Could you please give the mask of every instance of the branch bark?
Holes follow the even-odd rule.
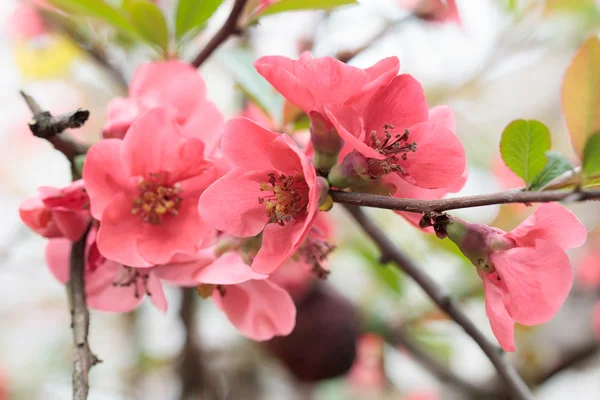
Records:
[[[231,13],[222,27],[200,52],[190,64],[197,68],[200,67],[212,54],[220,46],[232,35],[239,33],[238,20],[243,10],[247,0],[235,0]]]
[[[478,207],[498,204],[517,203],[536,203],[566,201],[575,202],[600,199],[600,190],[589,190],[567,191],[560,190],[537,192],[530,192],[513,190],[498,193],[433,200],[424,200],[408,198],[401,198],[363,193],[357,193],[330,191],[331,196],[335,202],[351,205],[371,207],[426,214],[464,208]]]
[[[502,380],[515,400],[534,400],[533,395],[511,364],[507,361],[502,350],[490,342],[477,328],[453,299],[409,258],[389,240],[385,233],[369,218],[365,214],[359,207],[346,205],[346,208],[361,227],[380,249],[382,264],[391,261],[415,281],[435,303],[441,309],[463,328],[468,335],[474,340],[486,355],[497,371]]]

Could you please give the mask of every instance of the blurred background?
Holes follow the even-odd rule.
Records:
[[[297,335],[259,344],[242,338],[213,304],[196,296],[183,302],[179,288],[167,290],[169,310],[165,315],[148,304],[129,314],[91,313],[90,345],[103,362],[92,370],[90,399],[133,399],[162,400],[179,399],[190,380],[228,399],[393,399],[428,400],[482,398],[461,391],[436,377],[407,349],[406,340],[473,384],[494,388],[495,372],[481,351],[460,328],[438,311],[414,283],[395,270],[379,267],[377,251],[338,206],[333,211],[336,250],[330,256],[331,275],[298,301]],[[470,177],[460,195],[487,193],[522,185],[503,165],[497,148],[503,128],[513,119],[539,119],[551,129],[554,150],[563,151],[577,164],[561,114],[560,89],[565,70],[583,38],[600,30],[600,3],[592,0],[457,0],[460,23],[428,21],[411,15],[404,0],[360,0],[358,4],[327,12],[297,12],[267,17],[218,50],[200,69],[208,87],[208,96],[228,118],[240,114],[245,108],[244,92],[258,98],[277,119],[284,102],[252,68],[252,61],[261,55],[278,54],[296,58],[305,49],[317,56],[332,55],[364,68],[389,55],[400,57],[401,72],[412,74],[424,85],[430,106],[447,103],[455,112],[458,134],[467,151]],[[0,208],[0,399],[71,399],[71,329],[65,289],[45,267],[44,250],[46,240],[29,231],[20,221],[17,209],[22,200],[36,193],[37,186],[64,186],[70,181],[69,163],[45,141],[33,137],[26,126],[31,114],[17,91],[24,89],[54,114],[82,107],[91,110],[91,120],[74,134],[90,144],[100,138],[107,101],[126,92],[126,83],[138,65],[153,58],[153,53],[115,34],[96,21],[83,21],[94,46],[83,50],[69,31],[51,24],[22,1],[1,0],[0,9]],[[600,399],[600,310],[596,305],[600,291],[600,238],[596,234],[600,216],[597,203],[569,205],[591,232],[587,245],[569,253],[577,276],[571,294],[560,313],[545,326],[516,327],[516,352],[509,357],[541,399]],[[397,245],[406,250],[426,272],[458,298],[479,328],[495,342],[485,314],[481,283],[475,271],[451,243],[422,233],[395,214],[369,210]],[[511,230],[533,210],[522,205],[505,205],[458,211],[453,215]],[[207,29],[180,53],[189,60],[224,22],[232,3],[226,1],[210,20]],[[158,0],[159,7],[172,16],[172,0]],[[294,362],[301,355],[309,362]]]

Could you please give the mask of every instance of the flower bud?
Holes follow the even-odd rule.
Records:
[[[338,155],[344,143],[339,136],[335,128],[330,121],[317,112],[314,111],[309,114],[311,122],[310,130],[311,136],[311,141],[314,151],[314,156],[313,161],[316,168],[323,171],[329,171],[337,162]]]
[[[342,189],[354,186],[362,186],[369,181],[369,177],[367,173],[367,161],[364,156],[357,152],[353,152],[345,157],[341,164],[338,164],[333,167],[328,175],[328,179],[332,186]]]

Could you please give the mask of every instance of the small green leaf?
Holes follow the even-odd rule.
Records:
[[[291,11],[310,10],[329,10],[339,6],[351,4],[356,4],[356,0],[281,0],[274,3],[263,11],[260,15],[267,15]]]
[[[369,264],[369,267],[373,272],[378,281],[386,287],[399,294],[403,294],[403,282],[404,284],[403,275],[396,269],[389,266],[381,265],[377,256],[376,250],[370,248],[360,244],[357,244],[355,248],[360,256]]]
[[[582,167],[583,172],[585,177],[597,177],[600,173],[600,132],[598,132],[589,137],[585,146],[583,154]]]
[[[531,190],[539,190],[554,179],[573,168],[572,164],[560,153],[549,151],[546,154],[548,160],[544,168],[532,181],[530,187]]]
[[[146,41],[157,46],[167,52],[169,36],[167,25],[164,17],[160,9],[154,4],[146,0],[135,0],[127,2],[127,9],[130,15],[132,24],[141,37]]]
[[[221,4],[223,0],[180,0],[177,7],[175,24],[176,38],[179,41],[187,34],[199,28],[208,20]]]
[[[534,120],[517,120],[510,123],[503,132],[500,144],[500,151],[503,159],[506,164],[513,172],[524,180],[528,187],[533,180],[544,168],[547,161],[546,152],[550,150],[551,144],[550,134],[547,127],[541,122]]]
[[[62,10],[68,13],[82,15],[97,18],[106,22],[117,28],[134,36],[136,36],[136,31],[128,20],[116,9],[107,4],[101,0],[48,0],[49,3]]]
[[[222,64],[233,76],[239,85],[243,88],[243,92],[251,97],[255,103],[278,123],[282,121],[283,98],[279,93],[275,91],[269,83],[259,74],[253,66],[254,57],[249,51],[237,48],[225,51],[220,54],[220,60]]]

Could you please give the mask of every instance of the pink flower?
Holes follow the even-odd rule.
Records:
[[[65,237],[70,240],[74,241],[78,240],[86,229],[91,219],[89,208],[89,198],[84,186],[83,180],[79,180],[62,189],[43,187],[38,188],[39,195],[25,200],[19,207],[20,217],[27,226],[37,233],[47,238]]]
[[[319,193],[316,174],[314,168],[289,136],[272,132],[245,118],[236,118],[226,123],[221,146],[224,158],[233,169],[208,188],[201,196],[198,209],[203,219],[217,229],[237,237],[245,237],[256,236],[262,232],[262,245],[252,263],[252,268],[259,273],[271,273],[285,263],[303,243],[310,230],[318,211]]]
[[[548,203],[541,206],[515,229],[508,233],[496,228],[491,228],[484,225],[472,224],[453,218],[446,226],[447,235],[475,265],[483,282],[486,301],[486,311],[493,332],[503,349],[507,351],[514,351],[514,322],[526,325],[535,325],[545,323],[555,315],[568,295],[572,284],[572,271],[569,259],[564,250],[580,246],[586,241],[587,231],[574,214],[556,203]]]
[[[174,107],[177,111],[177,121],[181,126],[182,135],[188,137],[197,137],[203,140],[206,146],[207,155],[211,153],[218,143],[220,131],[224,121],[223,117],[214,104],[206,99],[206,89],[203,79],[193,67],[186,63],[176,60],[149,63],[139,66],[135,72],[129,87],[129,98],[116,98],[108,105],[106,122],[103,133],[106,138],[123,138],[134,120],[146,111],[154,107],[163,105]]]
[[[204,293],[204,297],[211,297],[219,309],[223,311],[235,327],[245,336],[256,341],[262,341],[270,339],[274,336],[287,335],[293,330],[295,323],[296,308],[289,294],[276,284],[268,279],[268,275],[255,273],[236,251],[230,251],[216,259],[214,247],[199,251],[197,259],[192,258],[184,262],[157,267],[155,271],[161,278],[180,285],[193,286],[199,285],[199,291]],[[194,270],[191,275],[180,272]]]
[[[461,21],[456,3],[456,0],[397,0],[400,7],[410,10],[413,14],[422,19],[441,23],[452,22],[460,25]]]
[[[461,179],[466,167],[466,159],[463,147],[451,128],[454,124],[452,113],[448,107],[433,108],[431,118],[422,87],[412,76],[404,74],[395,77],[389,85],[381,87],[373,96],[367,105],[362,119],[351,107],[340,105],[325,106],[325,112],[346,144],[355,150],[344,158],[341,164],[334,167],[329,176],[331,184],[341,189],[362,182],[368,182],[393,174],[413,185],[429,189],[444,188],[452,185]]]
[[[381,86],[390,82],[393,77],[397,75],[399,68],[399,60],[395,57],[390,57],[382,60],[365,70],[345,64],[331,57],[324,57],[313,59],[309,52],[304,52],[298,60],[294,60],[281,56],[265,56],[255,61],[254,65],[258,72],[264,77],[286,98],[292,103],[299,107],[309,116],[313,111],[324,115],[324,104],[343,104],[354,107],[358,110],[364,106],[372,94]]]
[[[26,3],[20,3],[8,18],[6,27],[8,31],[9,36],[15,39],[28,39],[40,36],[46,33],[47,29],[43,20],[36,9],[36,8]]]
[[[203,157],[204,143],[199,137],[188,136],[191,132],[182,130],[177,121],[177,114],[173,108],[157,107],[141,115],[131,126],[124,139],[105,139],[93,146],[88,152],[83,172],[83,178],[90,197],[92,215],[101,222],[98,238],[98,248],[105,257],[125,265],[135,267],[148,267],[169,262],[177,252],[194,254],[202,241],[210,237],[213,231],[198,215],[197,204],[200,195],[222,172]]]
[[[357,343],[357,350],[355,362],[349,372],[348,377],[353,388],[353,394],[357,396],[364,395],[383,394],[386,384],[386,377],[384,367],[384,341],[382,337],[373,333],[362,334]]]
[[[415,390],[402,397],[402,400],[438,400],[441,398],[440,397],[437,392],[433,391],[419,390]]]
[[[579,265],[577,272],[577,277],[579,282],[582,287],[589,289],[594,289],[600,287],[600,257],[596,250],[592,246],[592,250],[587,253],[583,258]]]
[[[600,302],[597,302],[594,307],[593,312],[593,318],[592,318],[595,337],[600,340]]]
[[[166,312],[167,306],[161,282],[152,269],[139,269],[126,267],[116,262],[102,258],[98,258],[95,249],[96,234],[94,229],[88,236],[85,256],[86,262],[84,277],[85,281],[86,302],[90,308],[110,312],[128,312],[138,307],[147,295],[159,310]],[[64,284],[68,282],[70,277],[69,262],[72,242],[67,239],[51,239],[46,246],[46,261],[50,270],[57,280]]]

